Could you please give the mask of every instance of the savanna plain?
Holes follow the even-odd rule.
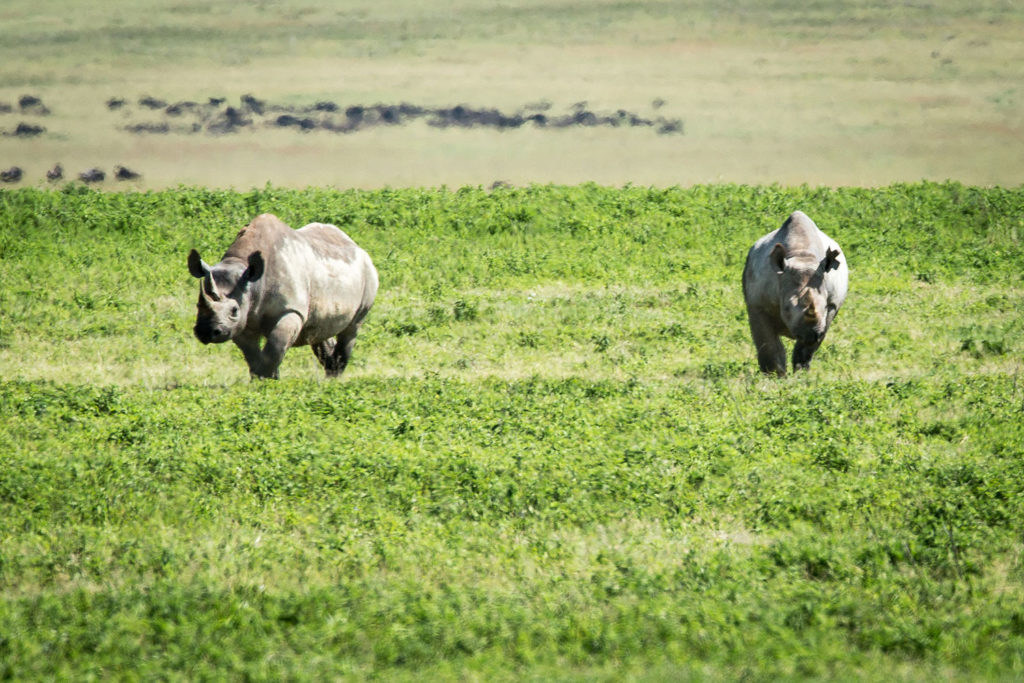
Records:
[[[1023,669],[1024,412],[1021,219],[1024,191],[923,183],[870,190],[712,186],[667,189],[539,186],[490,190],[284,190],[105,193],[71,185],[62,191],[26,189],[1,193],[0,460],[0,663],[4,677],[241,677],[722,678],[743,677],[1016,678]],[[281,380],[250,383],[239,352],[227,346],[203,347],[190,336],[196,288],[182,257],[192,245],[214,254],[250,216],[271,209],[292,225],[314,215],[344,226],[376,257],[383,287],[342,381],[327,381],[306,347],[286,355]],[[809,372],[777,381],[757,372],[738,281],[746,246],[794,206],[801,206],[844,243],[855,286]]]
[[[25,680],[737,680],[1018,680],[1024,676],[1024,187],[1020,156],[1023,11],[1015,3],[672,3],[664,2],[346,3],[344,10],[297,2],[14,2],[0,13],[0,167],[21,166],[25,176],[0,190],[0,679]],[[344,377],[327,381],[308,347],[289,351],[278,381],[250,382],[240,353],[231,345],[203,346],[191,336],[197,289],[184,260],[191,247],[214,259],[256,214],[272,211],[294,227],[314,220],[338,224],[374,257],[382,285]],[[776,379],[758,373],[739,284],[747,248],[799,208],[842,245],[850,264],[851,293],[808,372]],[[84,186],[75,171],[121,163],[142,177]],[[50,186],[44,172],[58,162],[67,175]]]

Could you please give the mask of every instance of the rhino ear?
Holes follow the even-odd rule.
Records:
[[[265,269],[265,263],[261,253],[257,251],[251,254],[248,259],[248,266],[243,276],[247,282],[255,281],[261,278]]]
[[[783,273],[785,268],[784,263],[786,256],[786,248],[780,243],[776,243],[769,254],[769,259],[778,274]]]
[[[824,273],[834,269],[838,269],[840,263],[838,259],[840,252],[828,247],[825,258],[823,261],[823,267]]]
[[[188,255],[188,264],[191,275],[196,278],[204,278],[210,271],[209,266],[204,262],[202,260],[198,252],[193,248]]]

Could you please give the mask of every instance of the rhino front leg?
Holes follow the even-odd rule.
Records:
[[[838,311],[838,307],[832,303],[828,303],[826,309],[826,321],[825,328],[826,332],[830,328],[833,321],[836,316]]]
[[[794,372],[801,370],[808,370],[813,355],[820,345],[820,341],[816,341],[808,342],[809,341],[798,340],[794,347],[792,358]]]
[[[291,347],[301,330],[302,321],[298,314],[290,313],[282,317],[268,336],[261,349],[261,337],[253,333],[246,333],[236,338],[235,343],[241,350],[249,367],[251,378],[277,379],[279,375],[279,367],[287,350]]]
[[[234,342],[242,352],[250,371],[250,378],[260,377],[259,371],[262,367],[261,337],[257,334],[245,333],[235,338]]]
[[[303,322],[301,317],[295,312],[284,314],[267,336],[267,340],[261,352],[258,367],[254,368],[250,363],[250,370],[252,375],[260,378],[279,379],[279,367],[287,351],[293,344],[300,334]]]
[[[782,341],[769,320],[762,314],[756,312],[748,311],[748,316],[753,340],[757,353],[759,367],[762,372],[782,376],[786,375],[786,353]]]

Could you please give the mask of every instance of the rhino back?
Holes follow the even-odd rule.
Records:
[[[824,281],[831,302],[837,300],[837,306],[845,296],[847,284],[847,269],[845,256],[838,244],[822,231],[816,225],[807,215],[800,211],[794,211],[780,227],[758,239],[749,251],[743,274],[743,290],[747,304],[773,310],[777,307],[780,294],[778,277],[769,257],[775,245],[781,243],[786,249],[787,258],[806,262],[807,268],[813,270],[825,258],[828,248],[840,252],[840,267],[826,274]]]
[[[794,211],[776,232],[775,238],[768,246],[769,253],[775,242],[781,242],[786,249],[787,255],[807,255],[817,262],[823,259],[826,254],[826,242],[830,241],[827,237],[806,214],[800,211]]]
[[[289,260],[302,271],[301,278],[305,284],[307,300],[305,325],[299,343],[315,343],[338,334],[372,305],[377,287],[377,274],[368,255],[337,227],[329,224],[313,223],[295,231],[296,247],[288,247]]]
[[[742,281],[744,297],[748,307],[752,306],[769,310],[777,310],[778,292],[778,280],[769,260],[769,254],[776,241],[776,237],[779,230],[775,230],[760,238],[749,250],[745,264]]]
[[[787,254],[797,254],[806,259],[809,266],[816,267],[826,256],[828,250],[838,251],[838,266],[825,273],[822,282],[829,303],[839,307],[845,299],[848,286],[848,267],[845,254],[839,244],[816,226],[812,220],[800,211],[795,211],[778,231],[783,234],[780,238],[787,250]]]
[[[805,263],[808,269],[814,270],[824,257],[829,248],[840,252],[840,267],[825,274],[825,287],[831,295],[841,295],[839,300],[846,296],[847,268],[845,255],[839,245],[819,228],[804,211],[794,211],[779,228],[773,230],[757,241],[746,255],[746,262],[743,268],[743,295],[749,305],[758,304],[770,307],[777,305],[779,294],[778,279],[769,255],[777,243],[785,248],[786,258]]]
[[[281,244],[293,231],[288,225],[272,214],[262,214],[252,220],[250,224],[240,230],[224,255],[221,259],[236,258],[246,261],[252,253],[259,251],[268,263],[279,248]]]

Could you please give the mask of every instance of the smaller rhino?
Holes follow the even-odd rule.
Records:
[[[233,341],[243,354],[253,378],[278,379],[280,365],[288,348],[309,345],[329,377],[339,376],[347,367],[360,326],[372,305],[378,289],[378,274],[368,254],[337,226],[315,222],[294,230],[273,214],[262,214],[240,231],[219,262],[209,266],[194,248],[188,255],[189,273],[200,281],[194,336],[204,344]]]
[[[751,332],[761,372],[786,375],[786,352],[779,335],[796,340],[792,356],[793,370],[808,369],[813,355],[818,349],[846,296],[848,287],[848,269],[845,256],[837,243],[820,230],[808,216],[800,211],[794,211],[780,228],[760,238],[749,250],[742,277],[743,290]]]

